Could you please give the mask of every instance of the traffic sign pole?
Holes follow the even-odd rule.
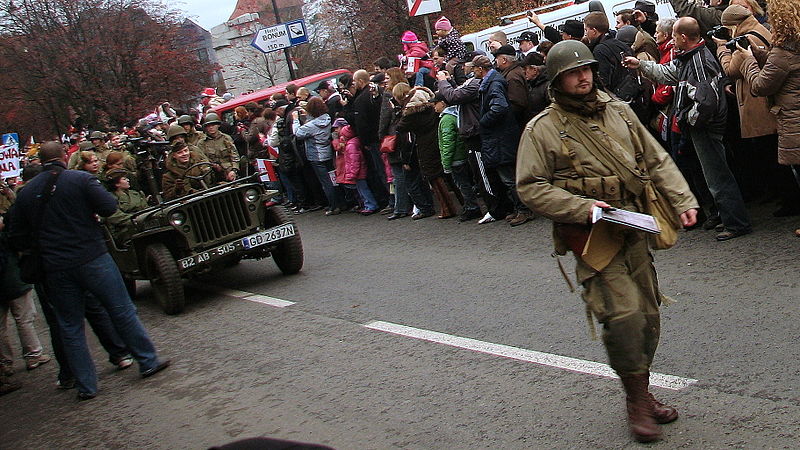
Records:
[[[288,48],[284,48],[284,52],[286,60],[288,65],[290,80],[294,80],[297,79],[292,60],[290,49]],[[276,0],[272,0],[272,4],[274,12],[276,23],[282,23],[279,14],[279,10],[277,6]]]

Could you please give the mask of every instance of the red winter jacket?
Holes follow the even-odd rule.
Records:
[[[664,85],[662,84],[657,86],[651,98],[652,102],[660,106],[671,104],[674,96],[674,90],[672,86]],[[665,64],[671,61],[674,56],[674,40],[671,39],[659,45],[659,50],[661,57],[659,64]]]

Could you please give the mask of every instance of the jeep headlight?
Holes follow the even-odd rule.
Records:
[[[255,202],[259,199],[260,195],[259,191],[253,188],[249,189],[244,192],[244,196],[246,200],[247,201],[251,203]]]
[[[181,211],[176,211],[172,213],[171,213],[169,217],[169,219],[170,223],[174,226],[179,226],[183,225],[186,221],[186,214]]]

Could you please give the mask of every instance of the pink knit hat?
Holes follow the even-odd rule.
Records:
[[[402,43],[414,43],[418,42],[418,38],[416,34],[414,32],[410,31],[405,31],[407,32],[404,32],[401,39]]]
[[[453,28],[451,22],[444,16],[443,16],[435,22],[435,29],[438,30],[450,31]]]

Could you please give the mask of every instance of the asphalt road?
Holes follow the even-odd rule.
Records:
[[[147,286],[141,286],[138,304],[141,317],[163,355],[173,358],[173,367],[151,379],[139,380],[134,369],[115,373],[91,337],[100,375],[100,395],[94,400],[77,403],[74,391],[55,390],[55,362],[15,376],[25,388],[0,398],[0,448],[70,448],[83,447],[202,448],[246,437],[265,436],[325,444],[341,449],[538,448],[636,448],[626,432],[623,389],[616,380],[372,330],[363,325],[383,321],[485,342],[605,363],[601,342],[590,340],[583,307],[577,295],[569,292],[551,256],[550,222],[540,219],[512,230],[504,223],[482,225],[435,219],[386,221],[384,217],[297,215],[307,257],[302,274],[284,278],[271,260],[246,261],[231,269],[186,284],[191,301],[183,315],[167,317],[154,304]],[[681,390],[653,389],[657,396],[679,408],[681,419],[664,427],[664,440],[651,448],[795,448],[800,437],[800,368],[797,257],[800,240],[790,235],[800,220],[771,218],[769,205],[752,205],[755,234],[718,244],[707,230],[684,233],[675,249],[655,254],[663,291],[679,302],[663,309],[663,333],[654,371],[699,381]],[[282,308],[243,299],[252,293],[295,302]]]

